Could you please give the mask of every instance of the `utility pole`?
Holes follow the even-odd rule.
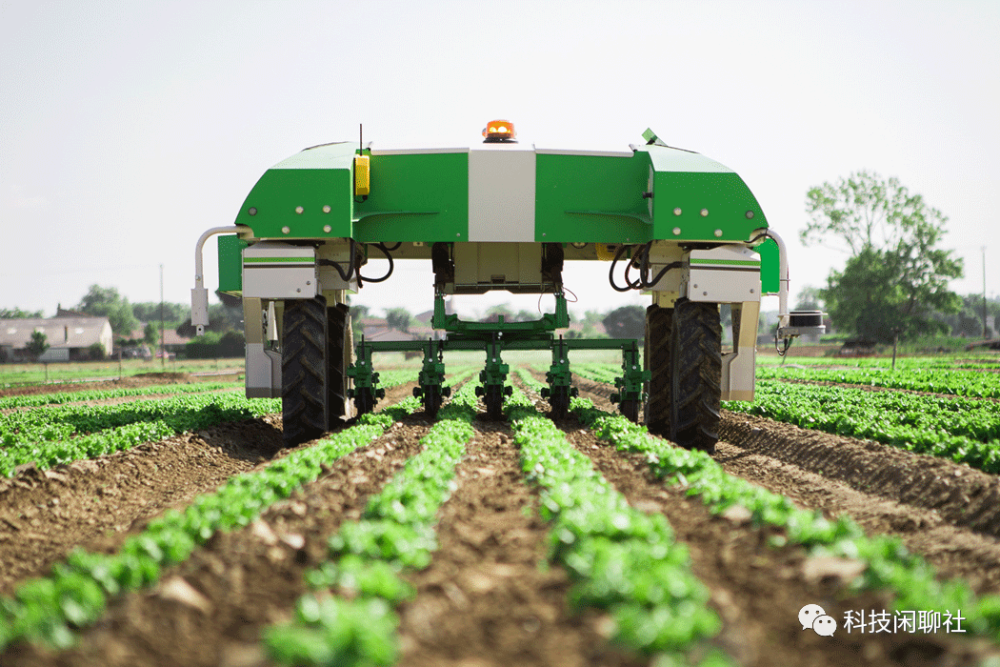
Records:
[[[983,283],[983,336],[984,340],[988,340],[987,309],[986,282],[986,275],[985,254],[986,246],[982,246]]]
[[[161,346],[161,367],[165,369],[166,354],[165,345],[164,318],[164,301],[163,278],[163,264],[160,264],[160,287],[161,295],[160,312]]]

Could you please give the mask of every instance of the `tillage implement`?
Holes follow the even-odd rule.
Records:
[[[738,174],[699,153],[670,147],[648,129],[641,144],[612,149],[560,148],[518,143],[509,121],[492,121],[483,132],[485,142],[471,146],[408,148],[361,142],[332,143],[309,148],[266,170],[241,206],[234,226],[208,229],[197,242],[192,319],[200,334],[208,323],[208,296],[202,268],[203,245],[218,234],[219,291],[243,297],[246,342],[246,396],[283,398],[284,440],[292,445],[318,436],[343,419],[372,410],[383,395],[373,353],[401,350],[424,355],[417,389],[427,414],[433,418],[450,390],[445,384],[445,351],[482,350],[485,354],[481,393],[489,419],[501,419],[509,368],[502,356],[509,350],[545,349],[553,354],[544,393],[556,419],[566,415],[573,394],[570,352],[582,349],[620,349],[623,368],[612,397],[622,414],[687,447],[712,451],[717,440],[721,400],[752,400],[760,297],[767,292],[779,295],[778,343],[821,326],[819,312],[787,312],[788,260],[781,237],[770,229],[759,203]],[[391,277],[395,260],[430,260],[433,270],[435,337],[425,340],[353,343],[348,294]],[[561,273],[566,261],[602,262],[614,290],[649,293],[644,340],[564,338],[559,332],[570,325]],[[446,295],[483,294],[490,290],[555,295],[555,312],[527,322],[470,322],[446,312]],[[723,350],[720,304],[731,305],[733,348]],[[361,273],[367,261],[388,258],[388,272],[379,277]]]

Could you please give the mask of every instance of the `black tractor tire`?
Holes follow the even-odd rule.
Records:
[[[440,386],[428,386],[423,393],[423,401],[425,416],[431,420],[435,419],[442,404],[443,400],[442,394]]]
[[[331,308],[327,308],[327,346],[326,350],[327,370],[327,385],[328,419],[327,430],[332,430],[340,426],[344,419],[349,419],[352,415],[351,403],[348,397],[349,379],[346,373],[352,361],[353,344],[351,327],[350,308],[345,304],[337,304]]]
[[[721,324],[718,304],[695,302],[681,299],[675,304],[671,335],[671,351],[673,364],[670,439],[687,449],[698,449],[713,454],[717,443],[720,420],[721,376]]]
[[[484,403],[486,407],[486,419],[490,421],[500,421],[504,418],[502,410],[504,400],[503,385],[489,385],[485,387]]]
[[[290,300],[285,303],[283,319],[282,378],[283,441],[286,447],[294,446],[322,435],[328,426],[327,393],[327,316],[325,299],[320,296],[307,300]]]
[[[570,399],[570,394],[569,387],[562,386],[552,387],[548,400],[551,409],[549,415],[550,419],[557,420],[566,419],[568,414]]]
[[[651,379],[647,384],[644,420],[650,432],[668,434],[671,410],[672,372],[671,334],[674,310],[653,304],[647,308],[644,350],[644,370],[651,371]]]

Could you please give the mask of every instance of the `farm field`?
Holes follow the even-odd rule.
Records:
[[[45,464],[46,443],[91,437],[132,418],[148,423],[150,410],[194,420],[203,406],[242,393],[207,384],[204,392],[148,386],[136,394],[100,394],[106,387],[20,407],[0,416],[0,425],[46,410],[56,431],[32,436],[39,463],[15,466],[0,483],[0,663],[6,665],[269,665],[325,659],[332,664],[468,665],[984,665],[1000,659],[1000,487],[988,466],[997,437],[988,420],[1000,404],[989,398],[905,388],[868,389],[787,382],[779,375],[757,381],[764,415],[725,405],[720,442],[714,457],[678,449],[617,417],[609,400],[615,369],[596,356],[573,367],[580,396],[570,418],[554,423],[539,395],[539,360],[512,361],[513,392],[503,422],[486,422],[472,390],[473,366],[450,381],[463,385],[430,424],[411,395],[417,367],[381,371],[388,393],[374,414],[292,450],[281,448],[280,401],[249,401],[210,423],[176,421],[173,432],[108,453]],[[878,405],[883,416],[896,410],[918,432],[963,440],[946,451],[919,453],[903,435],[897,443],[800,427],[791,408],[820,398],[779,393],[786,388],[854,396],[963,401],[952,417],[941,403]],[[838,624],[832,638],[801,627],[799,610],[817,604]],[[26,425],[12,432],[5,448],[25,450]],[[985,452],[981,466],[963,462],[978,443]]]
[[[102,382],[120,378],[134,378],[142,383],[144,377],[150,376],[158,383],[166,372],[174,377],[190,374],[214,374],[235,376],[244,372],[244,359],[232,359],[206,360],[147,360],[131,359],[122,361],[112,360],[89,362],[54,362],[47,365],[38,363],[0,364],[0,389],[5,393],[35,393],[41,388],[32,386],[47,383],[58,384],[76,384],[88,382]]]

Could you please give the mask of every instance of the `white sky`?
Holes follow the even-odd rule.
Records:
[[[514,120],[523,143],[629,145],[649,126],[669,144],[696,150],[738,171],[756,195],[773,227],[789,242],[793,296],[803,285],[822,286],[831,267],[841,267],[847,256],[798,244],[807,189],[864,167],[894,177],[950,218],[944,244],[965,259],[966,277],[952,284],[960,294],[983,290],[981,248],[986,245],[988,293],[1000,288],[1000,1],[678,2],[362,2],[244,1],[153,2],[0,0],[0,306],[53,311],[77,304],[91,283],[116,287],[133,302],[159,300],[159,264],[163,264],[166,300],[187,303],[193,283],[195,241],[209,227],[232,224],[247,193],[266,168],[310,145],[357,138],[358,123],[364,123],[366,141],[475,144],[487,119]],[[366,287],[358,301],[378,309],[403,305],[415,313],[432,306],[429,266],[402,262],[393,281]],[[646,299],[617,295],[607,285],[605,264],[573,263],[564,276],[585,309],[605,309]],[[462,308],[474,311],[505,300],[518,308],[533,308],[537,299],[500,292],[487,297],[463,297]],[[205,255],[210,290],[218,286],[213,241]]]

